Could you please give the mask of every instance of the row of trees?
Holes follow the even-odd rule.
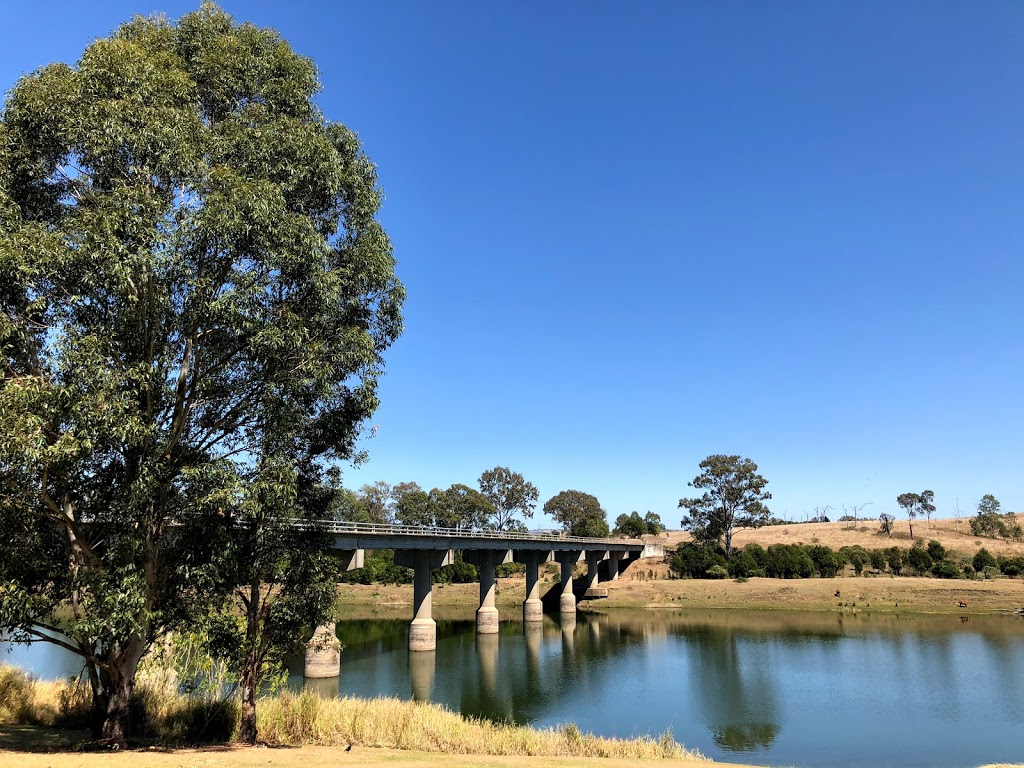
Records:
[[[909,548],[867,549],[858,545],[846,546],[836,550],[824,545],[778,544],[765,548],[757,544],[749,544],[734,553],[731,559],[726,559],[724,549],[710,547],[694,542],[686,542],[679,547],[670,559],[670,572],[678,578],[739,578],[756,577],[787,578],[836,577],[849,565],[858,576],[870,569],[877,573],[889,572],[895,575],[929,575],[941,578],[970,578],[980,575],[991,576],[997,574],[1016,576],[1024,573],[1024,557],[995,558],[982,547],[971,559],[956,556],[946,550],[940,542],[931,540],[926,547],[919,543]]]

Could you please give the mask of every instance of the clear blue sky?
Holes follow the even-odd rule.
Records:
[[[1007,508],[1024,510],[1021,461],[1024,304],[1024,5],[1019,2],[619,2],[228,2],[222,5],[238,19],[274,27],[321,68],[324,113],[356,130],[379,169],[387,200],[382,212],[408,292],[407,331],[390,352],[368,465],[346,473],[347,483],[415,480],[425,487],[473,483],[482,470],[501,464],[522,472],[540,488],[541,502],[567,487],[594,493],[610,514],[651,510],[678,526],[676,503],[708,453],[738,453],[756,460],[770,482],[775,513],[800,518],[817,506],[874,502],[864,513],[895,512],[898,492],[934,489],[940,515],[994,492]],[[74,62],[86,44],[135,13],[165,12],[175,18],[198,5],[168,0],[23,3],[0,2],[0,83],[5,90],[23,73],[54,60]]]

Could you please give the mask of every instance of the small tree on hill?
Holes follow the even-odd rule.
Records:
[[[926,490],[921,493],[915,493],[909,492],[901,494],[897,498],[897,502],[906,512],[910,526],[910,530],[911,538],[913,538],[913,520],[918,516],[922,514],[926,515],[930,524],[930,515],[935,511],[934,498],[934,494],[931,490]]]
[[[895,518],[892,514],[887,513],[883,513],[879,516],[880,530],[887,534],[891,538],[893,525]]]
[[[768,481],[757,472],[758,467],[752,460],[735,455],[711,455],[700,463],[701,472],[688,486],[705,491],[701,497],[680,499],[678,507],[689,511],[680,524],[691,533],[695,541],[711,544],[723,542],[726,559],[731,558],[733,533],[735,527],[760,527],[770,520],[770,512],[764,502],[771,499],[771,494],[764,489]]]

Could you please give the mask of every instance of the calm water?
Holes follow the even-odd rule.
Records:
[[[830,766],[975,766],[988,762],[1024,762],[1024,620],[1015,617],[962,620],[956,617],[899,618],[890,616],[718,612],[644,612],[604,615],[580,614],[575,622],[546,621],[541,628],[505,621],[498,636],[476,636],[469,610],[465,617],[438,621],[437,652],[410,654],[405,650],[408,619],[355,619],[339,622],[337,631],[344,645],[341,678],[308,683],[326,695],[344,693],[430,699],[467,714],[544,726],[574,721],[581,729],[609,735],[657,734],[670,727],[676,739],[715,758],[768,764]],[[53,648],[16,649],[10,659],[41,676],[74,673],[75,665]]]

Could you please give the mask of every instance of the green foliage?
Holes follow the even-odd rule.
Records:
[[[729,574],[736,578],[748,578],[754,576],[764,576],[765,572],[763,566],[758,563],[753,554],[748,551],[751,544],[735,553],[729,563]]]
[[[518,514],[525,518],[532,518],[539,495],[537,488],[531,483],[525,480],[524,475],[500,466],[483,472],[478,481],[480,490],[490,503],[493,509],[487,526],[500,531],[508,531],[520,528],[526,529],[524,524],[514,518]]]
[[[838,574],[844,563],[842,557],[828,546],[818,545],[813,545],[805,548],[806,553],[810,558],[814,566],[814,571],[823,578],[830,578],[834,577]]]
[[[934,562],[938,563],[946,559],[946,551],[943,545],[938,540],[929,540],[927,547],[927,552]]]
[[[815,571],[815,565],[808,553],[800,546],[795,544],[778,544],[767,547],[767,560],[765,569],[767,576],[775,578],[807,578],[813,575]]]
[[[617,517],[615,523],[614,534],[632,538],[638,538],[644,535],[655,535],[665,530],[665,526],[661,522],[660,515],[649,511],[642,519],[638,512],[634,511],[629,515],[622,514]]]
[[[986,566],[982,571],[985,579],[993,579],[1001,576],[1002,575],[998,567],[994,566]]]
[[[889,567],[893,574],[901,575],[905,561],[903,550],[897,547],[891,547],[885,551]]]
[[[923,575],[930,571],[933,565],[933,560],[924,547],[918,542],[907,552],[906,563],[918,573]]]
[[[765,490],[768,481],[757,472],[758,467],[752,460],[735,455],[712,455],[700,462],[701,473],[687,485],[705,492],[700,497],[680,499],[678,506],[689,513],[681,521],[682,527],[690,531],[695,541],[715,545],[724,544],[726,560],[732,556],[732,535],[735,527],[757,527],[767,524],[771,514],[764,502],[771,499],[771,494]]]
[[[843,546],[838,553],[843,562],[852,565],[857,575],[862,575],[864,566],[870,562],[870,555],[866,549],[859,545]]]
[[[994,538],[998,536],[1005,538],[1017,539],[1021,538],[1021,530],[1013,513],[1000,514],[1000,503],[992,494],[985,494],[978,505],[976,517],[970,519],[970,526],[973,535]]]
[[[364,567],[338,574],[338,580],[343,583],[376,584],[408,584],[413,582],[413,573],[412,569],[394,565],[394,552],[390,550],[375,550],[365,552]]]
[[[872,549],[869,553],[870,562],[873,569],[879,572],[883,572],[886,568],[888,562],[888,558],[886,550],[880,549]]]
[[[670,569],[675,576],[682,578],[705,578],[710,568],[717,565],[728,566],[725,558],[708,546],[694,542],[684,542],[677,549],[670,561]]]
[[[1019,575],[1024,574],[1024,557],[1019,556],[1010,558],[1002,557],[998,558],[998,566],[1003,574],[1010,577],[1014,577]]]
[[[706,578],[711,579],[724,579],[729,576],[729,572],[727,568],[721,565],[714,565],[709,568],[706,573]]]
[[[914,493],[910,492],[901,494],[897,497],[897,502],[905,511],[910,522],[910,526],[911,536],[913,536],[912,526],[914,518],[924,513],[930,521],[930,515],[935,511],[934,498],[934,493],[928,489],[920,493]]]
[[[763,546],[755,543],[752,543],[745,546],[742,551],[748,554],[755,562],[758,568],[763,569],[766,567],[767,561],[767,552]]]
[[[443,584],[450,583],[470,583],[478,581],[478,569],[474,565],[464,562],[462,552],[456,551],[455,555],[455,559],[452,564],[436,569],[432,572],[432,577],[434,582]]]
[[[995,557],[986,549],[983,547],[977,551],[972,560],[972,564],[976,572],[983,572],[985,568],[996,568],[998,564]]]
[[[892,514],[887,513],[883,513],[879,515],[880,531],[885,533],[887,536],[891,536],[895,518]]]
[[[88,47],[75,66],[52,64],[25,76],[8,92],[0,122],[0,344],[4,360],[0,392],[0,526],[11,538],[0,551],[0,629],[26,639],[58,624],[68,640],[51,639],[83,657],[103,721],[101,736],[125,738],[136,667],[153,639],[167,630],[192,625],[231,583],[221,572],[231,552],[259,552],[257,572],[280,570],[278,514],[299,509],[300,486],[318,485],[327,463],[353,458],[361,425],[375,409],[384,353],[401,331],[404,290],[396,278],[390,244],[376,217],[381,200],[375,170],[352,131],[323,117],[312,98],[319,88],[314,63],[296,54],[275,31],[239,24],[208,3],[176,23],[138,17]],[[294,579],[320,571],[289,554]],[[290,599],[276,611],[304,611]],[[247,543],[231,543],[236,531],[246,531]]]
[[[935,563],[931,570],[932,574],[938,578],[951,579],[957,579],[962,578],[963,574],[961,570],[956,564],[949,561],[941,561]]]
[[[609,531],[605,510],[601,507],[597,498],[590,494],[574,490],[566,490],[560,492],[545,503],[543,509],[545,513],[551,515],[570,535],[585,537],[608,537]]]

